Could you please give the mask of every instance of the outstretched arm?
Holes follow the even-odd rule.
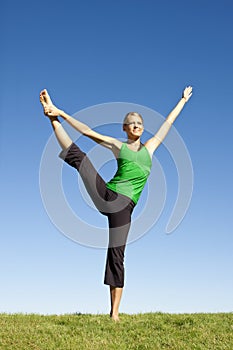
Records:
[[[112,149],[113,146],[120,148],[120,146],[121,142],[114,138],[109,136],[103,135],[91,129],[90,127],[74,118],[63,111],[59,109],[59,115],[70,125],[76,130],[85,136],[89,137],[89,138],[107,148]]]
[[[47,90],[43,90],[40,94],[40,100],[44,108],[44,112],[50,119],[52,118],[56,118],[56,120],[53,124],[55,123],[57,125],[58,120],[57,117],[59,116],[63,118],[66,122],[79,132],[105,147],[112,149],[115,147],[119,149],[121,146],[121,142],[118,140],[114,138],[100,134],[91,129],[90,127],[74,118],[55,106],[51,100]]]
[[[167,135],[172,125],[182,110],[185,104],[189,100],[192,95],[192,87],[190,86],[184,89],[181,100],[178,102],[174,109],[170,112],[165,121],[155,135],[145,143],[145,146],[152,155],[153,153],[163,141]]]

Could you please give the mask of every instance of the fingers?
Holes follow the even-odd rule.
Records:
[[[184,98],[186,102],[189,100],[192,95],[192,86],[187,86],[183,91],[182,97]]]
[[[188,86],[188,88],[187,86],[185,90],[189,93],[193,92],[192,91],[192,86]]]
[[[192,91],[192,86],[188,86],[183,90],[186,91]]]
[[[192,95],[192,88],[190,85],[187,89],[189,97],[189,99]]]

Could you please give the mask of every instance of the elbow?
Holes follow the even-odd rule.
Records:
[[[91,137],[92,130],[90,128],[86,128],[82,130],[82,133],[84,136]]]

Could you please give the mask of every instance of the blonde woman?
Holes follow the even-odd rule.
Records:
[[[175,107],[167,117],[162,125],[155,135],[148,140],[143,145],[141,142],[141,136],[144,130],[143,119],[139,113],[135,112],[129,112],[125,117],[123,123],[123,128],[127,137],[127,141],[123,142],[115,138],[100,134],[55,106],[46,90],[41,91],[40,96],[40,100],[44,110],[44,114],[48,117],[50,121],[59,144],[62,150],[60,156],[66,163],[73,167],[78,171],[91,198],[99,212],[108,218],[109,232],[109,243],[106,262],[104,283],[109,285],[110,291],[111,307],[110,316],[115,321],[119,321],[119,307],[122,295],[124,284],[124,256],[127,237],[130,228],[132,212],[139,199],[150,173],[152,162],[152,155],[165,138],[174,122],[180,113],[186,103],[190,98],[192,94],[192,87],[190,86],[184,89],[182,97]],[[116,173],[112,179],[106,183],[96,170],[86,155],[71,139],[59,121],[59,117],[61,118],[79,132],[112,151],[117,161],[118,168]]]

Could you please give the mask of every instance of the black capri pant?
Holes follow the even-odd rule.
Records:
[[[97,209],[108,218],[109,230],[109,240],[106,263],[104,283],[116,287],[124,287],[124,256],[126,243],[131,221],[131,217],[135,204],[129,197],[122,195],[111,190],[106,187],[106,183],[98,173],[89,159],[84,152],[82,152],[78,146],[73,143],[68,149],[60,153],[60,157],[67,163],[78,171],[84,183],[86,189]]]

